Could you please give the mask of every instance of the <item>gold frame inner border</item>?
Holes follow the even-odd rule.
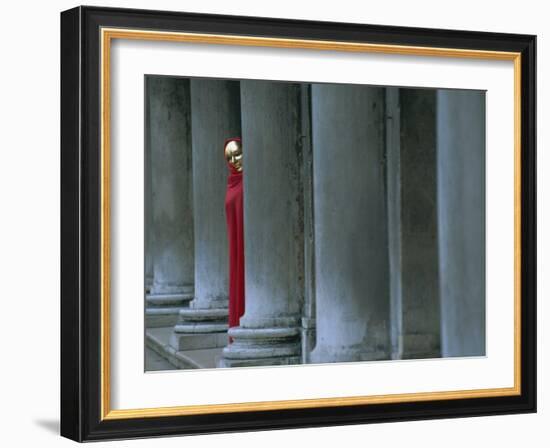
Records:
[[[374,404],[507,396],[521,395],[521,322],[520,318],[521,306],[521,228],[521,71],[521,53],[464,49],[346,42],[300,39],[255,37],[247,36],[155,31],[136,29],[101,28],[100,34],[101,92],[101,266],[101,332],[100,343],[101,363],[100,382],[101,392],[100,419],[105,420],[206,414],[251,411],[275,410]],[[112,39],[120,39],[195,43],[223,45],[232,45],[377,53],[422,56],[430,56],[513,61],[514,65],[514,387],[361,396],[216,404],[124,409],[110,409],[110,368],[110,167],[110,52]]]

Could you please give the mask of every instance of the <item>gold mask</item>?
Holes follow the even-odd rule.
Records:
[[[234,168],[239,172],[242,172],[243,167],[242,164],[243,153],[242,152],[242,146],[239,141],[231,140],[226,145],[224,150],[226,159],[229,163]]]

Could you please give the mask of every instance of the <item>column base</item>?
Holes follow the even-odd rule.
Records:
[[[402,336],[403,342],[403,348],[401,356],[401,359],[422,359],[437,358],[441,357],[440,339],[438,335],[428,334],[409,333]]]
[[[301,364],[300,329],[295,327],[289,328],[253,328],[233,327],[228,330],[228,335],[233,338],[233,343],[224,348],[222,354],[222,358],[219,363],[219,367],[233,367],[279,365]]]
[[[193,299],[193,293],[167,293],[165,294],[146,294],[146,299],[145,324],[146,328],[155,328],[175,325],[178,320],[179,312],[181,309],[189,306],[189,302]]]
[[[177,323],[174,327],[169,344],[178,351],[209,348],[224,347],[228,341],[227,333],[228,327],[228,311],[226,308],[214,309],[184,309],[180,310]]]
[[[311,353],[314,349],[316,344],[316,322],[315,318],[309,318],[303,317],[302,320],[301,336],[302,344],[302,361],[305,365],[310,362],[310,357]]]
[[[309,359],[311,364],[328,363],[353,362],[367,361],[386,360],[392,359],[391,358],[389,351],[378,350],[372,351],[368,351],[363,348],[357,348],[349,347],[345,348],[331,347],[316,347],[311,353]]]
[[[245,360],[231,359],[222,357],[218,362],[217,367],[220,368],[245,367],[263,366],[286,365],[298,365],[302,363],[300,355],[295,357],[277,358],[255,358],[253,363],[249,360]]]

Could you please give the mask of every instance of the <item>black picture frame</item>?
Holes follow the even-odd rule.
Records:
[[[305,427],[536,412],[536,50],[536,36],[528,35],[296,20],[81,6],[61,13],[61,276],[61,435],[79,442],[97,440]],[[438,48],[516,52],[521,54],[521,225],[520,254],[521,295],[520,306],[521,338],[521,393],[513,396],[434,400],[398,403],[330,406],[307,408],[115,419],[101,419],[101,203],[100,100],[101,96],[100,27],[242,35],[263,37],[374,43]]]

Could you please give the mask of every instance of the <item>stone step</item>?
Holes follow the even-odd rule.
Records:
[[[150,371],[173,370],[174,366],[170,363],[161,355],[157,353],[157,352],[146,346],[145,351],[145,370]]]
[[[207,348],[196,348],[185,350],[177,350],[168,343],[173,332],[172,327],[163,327],[161,328],[152,328],[146,330],[146,347],[153,351],[167,361],[175,369],[193,369],[216,368],[220,361],[222,349],[221,347]],[[219,343],[226,343],[226,334],[224,340]]]
[[[212,369],[218,367],[221,361],[221,348],[213,348],[211,349],[202,349],[178,352],[177,351],[177,355],[181,360],[185,359],[187,362],[197,364],[198,368],[205,369]]]
[[[171,347],[177,351],[185,351],[201,349],[219,348],[221,349],[228,344],[228,339],[227,332],[197,333],[180,333],[172,332],[169,342],[170,347]]]
[[[170,335],[172,332],[172,327],[162,327],[158,328],[152,328],[146,329],[145,338],[146,347],[149,348],[164,358],[172,365],[174,369],[196,369],[201,367],[197,364],[185,358],[177,357],[176,352],[168,343]]]

